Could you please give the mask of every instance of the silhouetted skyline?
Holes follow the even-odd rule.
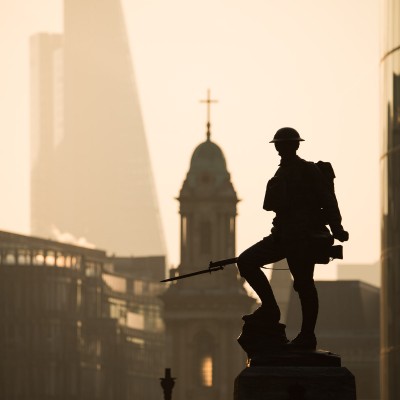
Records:
[[[239,206],[237,250],[242,250],[257,239],[269,226],[270,221],[260,205],[263,197],[263,186],[279,162],[272,149],[265,151],[266,139],[281,126],[296,126],[312,146],[304,145],[300,155],[314,161],[315,148],[321,149],[321,159],[331,161],[340,180],[336,191],[342,200],[342,211],[353,239],[346,252],[345,263],[375,262],[379,253],[379,197],[378,188],[379,128],[378,123],[379,37],[379,4],[373,1],[300,3],[292,1],[271,4],[259,1],[249,4],[205,1],[201,3],[175,0],[171,2],[123,2],[131,51],[137,78],[140,99],[166,236],[169,262],[177,265],[179,258],[179,228],[176,199],[182,172],[187,169],[192,148],[204,138],[205,109],[199,102],[208,87],[219,101],[212,113],[213,141],[222,145],[230,161],[230,170],[242,199]],[[28,233],[28,87],[28,37],[37,32],[62,32],[61,1],[37,0],[28,3],[17,0],[3,7],[0,34],[0,49],[8,61],[1,66],[0,82],[2,86],[1,109],[4,114],[0,120],[2,135],[0,164],[2,182],[5,188],[1,218],[3,229]],[[316,275],[333,276],[334,267],[320,266]],[[255,156],[243,166],[242,153],[251,153]],[[249,171],[254,171],[253,180],[248,179]],[[255,227],[253,220],[264,221]]]

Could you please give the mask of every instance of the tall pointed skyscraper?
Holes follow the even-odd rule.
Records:
[[[161,226],[149,156],[124,22],[122,8],[119,0],[64,0],[64,34],[58,50],[48,57],[48,63],[52,62],[53,74],[32,93],[32,105],[39,99],[41,87],[48,87],[52,97],[48,96],[42,104],[54,102],[49,113],[54,122],[47,133],[42,129],[33,129],[33,143],[44,144],[44,138],[50,143],[46,152],[48,160],[44,165],[43,159],[33,160],[32,186],[32,234],[54,238],[59,233],[68,233],[78,238],[83,237],[95,246],[122,255],[153,255],[165,253]],[[47,47],[36,46],[32,51],[48,53]],[[41,110],[35,109],[32,120]]]

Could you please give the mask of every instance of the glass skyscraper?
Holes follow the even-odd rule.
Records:
[[[382,138],[381,157],[382,191],[382,252],[381,256],[382,262],[381,332],[381,400],[394,400],[400,399],[400,262],[400,0],[385,0],[384,5],[384,36],[383,51],[381,63],[382,73]]]
[[[63,241],[75,237],[75,242],[92,245],[120,256],[165,255],[164,241],[149,154],[125,25],[121,0],[64,0],[64,33],[59,35],[39,34],[31,39],[32,133],[31,230],[34,235]]]

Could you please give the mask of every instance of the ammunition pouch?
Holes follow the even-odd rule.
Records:
[[[334,245],[334,238],[329,232],[323,232],[319,234],[315,234],[311,236],[311,246],[314,257],[315,263],[320,264],[327,264],[333,259],[343,259],[343,247],[340,245]]]

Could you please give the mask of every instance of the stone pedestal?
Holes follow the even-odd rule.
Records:
[[[291,352],[275,354],[250,361],[249,367],[243,370],[235,380],[234,395],[234,400],[356,400],[355,378],[352,374],[340,364],[340,357],[330,352],[318,351],[311,351],[307,352]]]

